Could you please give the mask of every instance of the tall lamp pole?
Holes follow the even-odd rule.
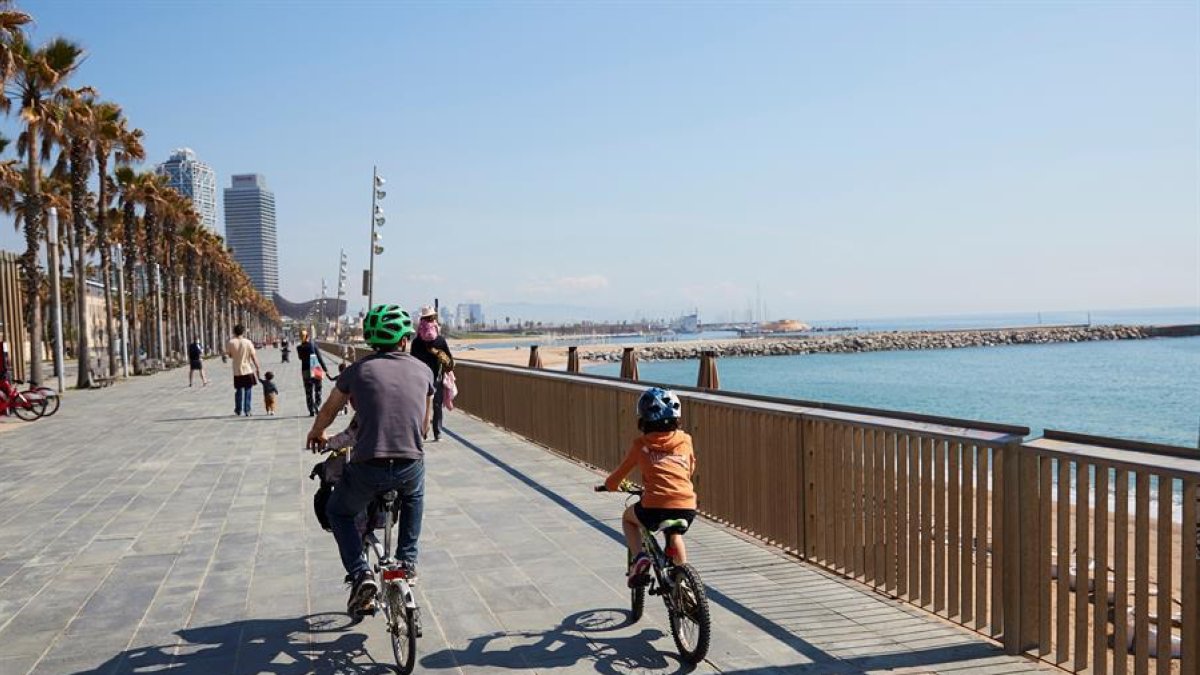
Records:
[[[341,249],[340,254],[338,284],[336,305],[337,313],[335,321],[335,341],[341,342],[341,326],[340,322],[342,314],[342,303],[346,289],[347,261],[347,257],[344,249]]]
[[[57,382],[59,394],[65,390],[65,366],[63,336],[63,327],[61,289],[58,264],[59,260],[58,237],[58,213],[56,207],[51,207],[48,211],[47,230],[47,261],[51,275],[51,292],[53,303],[55,355],[58,366],[57,371]],[[39,349],[41,345],[34,345],[33,349]]]
[[[129,338],[126,314],[124,276],[121,272],[124,265],[123,250],[121,244],[116,244],[116,251],[118,260],[116,271],[118,288],[120,319],[122,329],[121,340],[121,352],[123,377],[129,378],[129,363],[128,344]]]
[[[377,229],[385,223],[383,208],[377,203],[387,195],[382,188],[387,181],[378,174],[377,166],[373,166],[372,195],[371,232],[369,271],[367,276],[365,293],[368,299],[368,309],[373,306],[374,277],[375,265],[375,256],[383,253],[384,249],[381,243],[382,235]]]

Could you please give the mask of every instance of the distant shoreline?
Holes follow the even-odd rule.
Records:
[[[844,334],[815,334],[802,336],[745,338],[647,343],[579,345],[578,353],[581,360],[590,364],[619,362],[626,347],[634,348],[639,361],[699,359],[703,352],[713,352],[719,357],[750,357],[837,353],[946,349],[1027,344],[1044,344],[1123,340],[1200,335],[1200,325],[1189,324],[1177,326],[1136,326],[1132,325],[1032,327],[993,329],[960,329],[921,331],[884,331]],[[536,344],[544,368],[563,369],[567,362],[568,347],[538,344],[537,340],[514,348],[462,349],[487,342],[472,340],[451,345],[459,358],[512,365],[528,365],[530,346]]]

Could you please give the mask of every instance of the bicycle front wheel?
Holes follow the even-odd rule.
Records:
[[[40,387],[25,392],[27,395],[32,393],[43,399],[47,405],[42,416],[47,417],[51,416],[57,412],[61,402],[61,398],[57,392],[47,387]]]
[[[398,668],[401,675],[408,675],[413,672],[415,665],[416,643],[416,632],[414,624],[413,610],[407,606],[399,584],[391,583],[387,585],[385,611],[395,659]]]
[[[711,625],[709,609],[703,585],[697,572],[691,565],[685,564],[674,568],[672,572],[675,587],[670,591],[671,597],[667,602],[672,635],[683,661],[697,665],[706,655],[709,648],[711,635]]]
[[[47,404],[45,399],[36,399],[27,397],[23,394],[18,394],[17,398],[9,404],[13,406],[13,411],[16,416],[22,420],[31,421],[36,420],[43,416]]]

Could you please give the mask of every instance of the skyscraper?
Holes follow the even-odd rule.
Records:
[[[232,175],[232,187],[224,189],[224,207],[227,244],[232,248],[234,258],[247,273],[256,289],[269,301],[279,290],[275,202],[273,193],[267,189],[264,176],[257,174]]]
[[[190,199],[200,217],[202,225],[213,232],[217,232],[216,180],[214,171],[210,166],[197,160],[194,151],[189,148],[181,148],[174,151],[166,162],[156,166],[156,173],[167,176],[169,180],[169,185]]]

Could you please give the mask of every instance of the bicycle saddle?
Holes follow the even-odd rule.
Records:
[[[689,527],[688,521],[683,519],[669,519],[661,522],[655,531],[657,533],[667,531],[674,531],[682,534],[686,532]]]

